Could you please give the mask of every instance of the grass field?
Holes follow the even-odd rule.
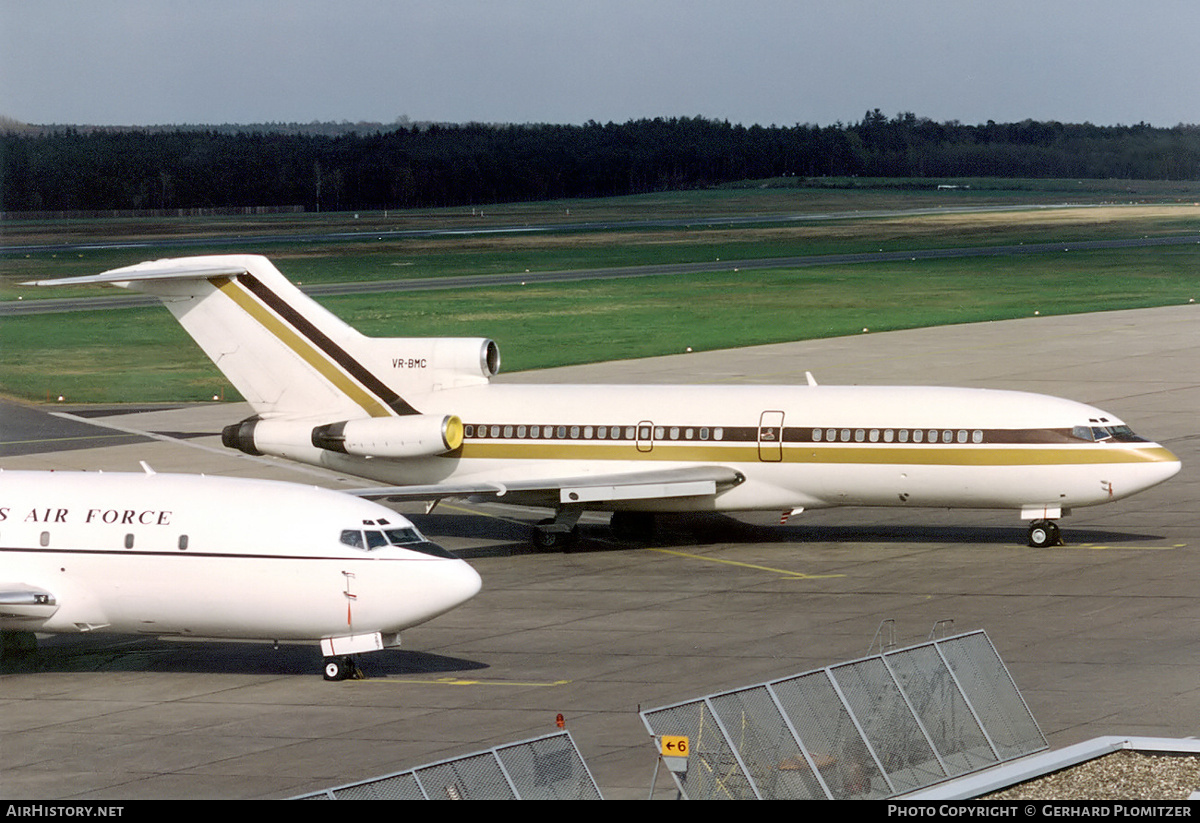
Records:
[[[382,336],[490,336],[500,343],[506,371],[679,352],[931,325],[1181,303],[1199,297],[1200,245],[1018,256],[769,270],[323,299],[325,305],[367,334]],[[90,272],[166,255],[237,251],[267,253],[294,282],[351,281],[474,273],[502,273],[869,251],[1186,234],[1200,232],[1200,209],[1176,189],[1160,203],[1019,211],[938,212],[933,214],[843,216],[838,219],[691,228],[685,225],[385,241],[365,237],[314,243],[273,243],[262,248],[51,252],[5,257],[0,297],[37,299],[15,281]],[[237,398],[232,389],[162,308],[8,318],[0,322],[0,392],[42,401],[62,395],[71,402],[131,402]],[[572,220],[661,218],[664,213],[736,216],[893,210],[928,207],[929,193],[822,191],[800,199],[785,190],[751,189],[558,204],[519,204],[485,211],[485,218],[431,212],[398,216],[294,215],[251,220],[148,221],[135,230],[128,221],[80,221],[58,236],[60,243],[198,232],[202,236],[345,230],[366,218],[378,232],[385,221],[541,221],[554,212]],[[955,205],[978,207],[1044,199],[1045,193],[993,192],[955,199]],[[45,243],[54,233],[42,225],[36,231]],[[37,296],[66,296],[58,290],[38,290]],[[5,244],[16,243],[6,225]]]

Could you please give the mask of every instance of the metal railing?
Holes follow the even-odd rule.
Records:
[[[651,736],[684,735],[690,737],[687,770],[672,773],[682,795],[691,799],[822,799],[883,798],[897,795],[1047,748],[1047,743],[986,633],[979,631],[941,639],[749,687],[640,713]]]
[[[483,799],[538,800],[602,800],[598,787],[568,732],[563,732],[497,747],[476,753],[293,798],[299,800],[479,800]]]

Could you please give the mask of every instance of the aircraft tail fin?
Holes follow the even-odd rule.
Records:
[[[106,283],[157,296],[260,416],[328,420],[420,414],[402,395],[415,396],[442,388],[486,382],[499,368],[499,352],[491,340],[463,338],[367,338],[313,300],[285,278],[271,262],[259,255],[221,255],[153,261],[107,271],[98,275],[38,282],[42,285]]]

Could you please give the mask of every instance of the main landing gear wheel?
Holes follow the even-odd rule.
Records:
[[[531,540],[535,549],[542,552],[555,551],[568,552],[578,539],[578,526],[567,529],[553,529],[554,519],[548,519],[540,522],[532,531]]]
[[[1044,548],[1063,544],[1059,528],[1053,521],[1035,521],[1030,524],[1028,540],[1028,545],[1037,548]]]
[[[342,681],[348,679],[359,679],[361,675],[352,657],[348,656],[337,656],[335,657],[326,657],[324,661],[324,680],[333,682]]]

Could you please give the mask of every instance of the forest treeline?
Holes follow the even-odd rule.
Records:
[[[742,180],[822,177],[1200,179],[1200,126],[1102,126],[1031,121],[974,125],[940,123],[905,112],[891,119],[876,109],[852,125],[743,126],[702,118],[642,119],[621,124],[547,125],[418,125],[336,136],[275,131],[91,129],[69,128],[0,134],[0,211],[14,212],[273,207],[331,210],[428,207],[629,194],[706,187]]]

